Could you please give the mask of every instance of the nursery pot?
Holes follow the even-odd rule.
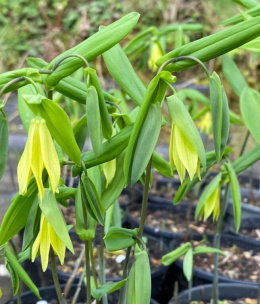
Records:
[[[258,254],[260,251],[260,243],[258,246],[256,243],[246,239],[242,239],[235,236],[227,235],[222,235],[220,244],[223,246],[232,247],[236,251],[242,248],[243,252],[247,252],[246,255],[241,257],[241,263],[239,266],[243,265],[244,270],[240,269],[240,274],[243,275],[255,270],[258,266],[252,270],[252,259],[245,257],[251,252],[254,254]],[[201,269],[203,268],[194,267],[193,282],[193,286],[195,286],[212,283],[213,281],[213,272],[208,271]],[[218,274],[219,283],[234,283],[243,284],[246,286],[251,284],[257,286],[258,278],[255,278],[254,282],[247,279],[243,280],[238,278],[236,279],[223,274]],[[175,265],[178,270],[177,274],[180,290],[188,289],[188,283],[183,273],[183,261],[179,258],[175,263]],[[209,246],[212,246],[213,240],[213,236],[208,234],[207,238],[209,242]],[[232,265],[233,259],[227,260],[227,265]],[[205,267],[206,262],[201,258],[200,263]],[[171,245],[175,248],[177,247],[176,241],[173,241]],[[234,271],[234,268],[232,268],[230,274],[237,274],[237,271]],[[199,236],[194,236],[192,240],[200,240]],[[212,266],[213,264],[213,256],[211,253],[212,259]],[[201,255],[201,257],[206,255]]]
[[[39,289],[40,294],[42,298],[42,300],[49,301],[53,300],[56,302],[50,302],[52,303],[54,304],[58,303],[55,287],[53,286],[48,286]],[[38,300],[39,302],[40,300],[30,291],[26,292],[21,295],[21,300],[22,304],[36,304]],[[108,303],[111,304],[117,303],[118,299],[119,292],[117,291],[107,295],[108,297]],[[86,299],[86,288],[85,286],[81,286],[81,288],[77,302],[85,303]],[[72,298],[77,288],[77,284],[73,284],[71,288],[69,293],[68,298]],[[5,303],[8,304],[17,304],[17,302],[16,298],[15,298]],[[151,299],[150,303],[153,304],[159,304],[155,300]],[[61,285],[61,289],[64,290],[65,286],[66,285]]]
[[[175,237],[180,237],[184,235],[190,235],[210,233],[214,233],[215,225],[210,221],[205,222],[194,220],[195,206],[189,203],[183,202],[177,205],[167,204],[157,204],[149,202],[148,204],[146,220],[146,224],[144,228],[145,233],[156,237],[164,239],[167,244]],[[131,228],[139,227],[140,223],[139,218],[140,218],[141,206],[136,205],[136,206],[131,207],[126,210],[126,222],[128,222]]]
[[[236,300],[242,298],[248,298],[257,299],[258,293],[258,287],[254,285],[247,285],[235,283],[230,283],[226,284],[219,284],[219,300]],[[212,298],[212,291],[213,285],[212,284],[208,285],[203,285],[196,287],[192,288],[191,293],[191,301],[202,301],[210,303],[210,301]],[[189,291],[187,290],[179,294],[177,298],[179,304],[189,304]],[[173,298],[168,304],[175,304]]]

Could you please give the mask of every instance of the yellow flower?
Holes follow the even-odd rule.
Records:
[[[159,43],[157,42],[159,41],[154,41],[152,46],[151,49],[150,56],[148,60],[148,66],[152,72],[155,72],[158,68],[156,64],[155,63],[157,60],[163,56],[163,53]]]
[[[217,186],[211,194],[207,199],[203,205],[200,211],[199,215],[199,219],[201,220],[203,219],[204,221],[208,219],[208,218],[212,213],[213,217],[213,221],[215,221],[218,219],[220,212],[220,186]]]
[[[44,215],[42,213],[41,218],[40,225],[40,229],[38,234],[33,244],[32,249],[32,261],[34,261],[37,255],[38,250],[40,249],[41,260],[42,266],[43,271],[47,270],[50,247],[51,245],[56,255],[57,254],[62,265],[64,263],[65,251],[65,246],[54,230],[48,222]]]
[[[182,131],[177,127],[177,125],[173,123],[171,133],[169,153],[169,160],[173,171],[174,166],[176,167],[178,174],[182,183],[185,178],[186,174],[186,170],[187,170],[191,180],[192,180],[196,172],[200,180],[201,179],[200,174],[200,160],[196,151],[192,145],[184,135]]]
[[[60,165],[56,150],[51,136],[46,124],[45,120],[41,118],[36,118],[31,121],[29,129],[28,139],[23,153],[19,162],[17,170],[19,189],[19,193],[23,195],[27,192],[27,188],[32,172],[34,175],[37,183],[39,194],[40,200],[42,201],[44,190],[42,179],[42,174],[44,167],[48,174],[50,181],[50,185],[54,194],[57,190],[60,176]]]
[[[116,159],[112,159],[111,161],[104,163],[103,167],[103,171],[106,179],[106,189],[108,186],[112,181],[115,175],[116,171]]]
[[[0,287],[0,299],[2,296],[2,291]]]
[[[212,124],[212,118],[210,112],[208,112],[198,121],[197,125],[200,131],[205,133],[205,134],[209,135],[211,130]]]

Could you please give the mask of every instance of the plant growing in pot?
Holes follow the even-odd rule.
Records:
[[[0,245],[11,275],[14,291],[20,304],[19,280],[22,279],[35,294],[40,297],[38,289],[19,263],[27,259],[35,260],[40,254],[43,272],[47,267],[50,254],[52,272],[59,303],[66,303],[58,280],[55,255],[63,264],[67,249],[74,253],[73,246],[60,207],[60,203],[66,205],[67,198],[75,196],[76,232],[84,243],[85,250],[86,303],[90,304],[93,297],[107,304],[107,294],[120,289],[119,303],[150,303],[151,295],[151,273],[147,247],[143,239],[143,233],[146,216],[151,170],[152,166],[163,175],[173,177],[173,168],[176,168],[182,182],[182,189],[188,184],[195,183],[215,162],[219,162],[228,154],[225,147],[227,141],[229,120],[228,106],[220,80],[216,73],[210,75],[202,62],[214,58],[251,40],[259,35],[259,17],[241,23],[213,35],[180,47],[160,58],[157,63],[160,68],[147,87],[140,80],[122,49],[118,43],[130,32],[137,22],[140,14],[132,13],[105,27],[85,41],[61,54],[48,63],[38,58],[28,58],[28,68],[8,72],[0,75],[0,95],[18,89],[19,113],[25,127],[28,131],[28,140],[18,165],[19,193],[15,196],[2,221],[0,231]],[[172,85],[177,79],[171,74],[198,63],[203,67],[213,86],[212,105],[215,146],[215,151],[206,154],[198,131],[188,111]],[[144,191],[139,229],[127,229],[108,225],[105,232],[106,219],[122,190],[129,184],[133,185],[141,179],[144,183]],[[101,54],[112,77],[137,105],[131,113],[120,112],[117,105],[118,99],[103,90],[95,69],[89,66],[89,62]],[[170,164],[154,151],[163,123],[162,108],[168,87],[170,91],[167,102],[172,124],[172,132],[170,144]],[[109,251],[127,249],[123,272],[120,282],[106,283],[104,247]],[[53,100],[53,90],[57,91],[65,96],[85,105],[85,113],[73,127],[69,117],[58,103]],[[1,174],[6,163],[8,144],[8,132],[6,116],[4,111],[5,101],[1,103]],[[97,224],[101,226],[99,257],[100,277],[92,285],[91,274],[95,277],[92,246]],[[73,175],[79,177],[79,184],[76,191],[64,185],[60,177],[61,166],[72,166]],[[21,252],[16,254],[10,247],[12,237],[25,227],[24,244]],[[227,178],[234,184],[234,174],[228,163],[223,167],[224,172],[219,182]],[[86,125],[93,148],[86,152],[82,152],[86,137]],[[69,76],[83,66],[84,83]],[[238,161],[238,168],[245,167],[252,161],[252,157],[245,162]],[[204,212],[209,212],[205,205],[200,205]],[[130,258],[132,263],[129,270]]]

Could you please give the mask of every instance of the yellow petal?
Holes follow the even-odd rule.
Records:
[[[214,210],[213,211],[213,221],[216,221],[218,218],[220,214],[220,187],[218,187],[215,192],[214,194],[215,206]]]
[[[171,133],[170,141],[169,150],[169,159],[172,171],[173,171],[174,167],[173,151],[174,139],[174,128],[175,128],[174,124],[172,124]]]
[[[41,215],[40,224],[39,232],[33,244],[32,249],[32,262],[34,261],[37,255],[38,250],[41,242],[42,233],[43,229],[44,217],[45,216]]]
[[[29,129],[28,138],[24,151],[18,164],[17,171],[17,176],[19,187],[19,193],[24,195],[27,191],[27,186],[29,182],[31,175],[32,171],[31,170],[31,162],[32,154],[33,140],[35,129],[35,119],[32,119]]]
[[[220,191],[218,186],[212,193],[209,197],[204,206],[204,221],[211,215],[214,210],[216,210],[215,212],[217,212],[215,216],[220,214],[218,212],[219,208]],[[213,214],[213,219],[214,217],[214,213]]]
[[[180,178],[181,182],[182,183],[185,178],[186,172],[186,170],[178,154],[177,145],[176,139],[175,132],[177,128],[174,124],[173,132],[172,149],[172,151],[173,161],[176,167],[178,174]]]
[[[198,162],[196,172],[199,180],[201,180],[200,169],[200,161],[198,158]]]
[[[0,299],[2,296],[2,291],[0,287]]]
[[[49,227],[49,231],[50,241],[53,249],[56,255],[57,254],[58,256],[61,264],[65,263],[64,262],[65,254],[65,246],[54,230],[50,224],[47,226]]]
[[[36,119],[35,128],[35,130],[33,136],[32,156],[31,159],[31,168],[36,180],[38,188],[40,200],[41,202],[43,197],[44,191],[42,180],[43,162],[42,158],[39,131],[40,119]]]
[[[45,217],[42,215],[44,219],[43,222],[41,236],[40,251],[42,267],[43,271],[44,271],[47,269],[49,256],[50,246],[50,240],[48,227],[48,223]]]
[[[40,124],[39,133],[41,148],[41,153],[44,165],[48,173],[50,181],[52,191],[55,193],[57,189],[60,177],[60,165],[56,150],[51,136],[44,119],[41,119]]]
[[[177,126],[175,129],[175,139],[177,152],[181,162],[187,170],[189,174],[191,181],[194,176],[196,172],[198,161],[198,156],[196,152],[184,135],[179,129]]]

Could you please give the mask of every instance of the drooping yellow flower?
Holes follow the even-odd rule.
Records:
[[[110,184],[114,177],[116,172],[116,159],[112,159],[112,160],[105,163],[104,163],[103,167],[103,171],[106,178],[106,188],[107,188],[109,184]]]
[[[50,247],[51,245],[56,255],[58,255],[61,264],[65,263],[64,262],[65,252],[65,246],[52,227],[48,222],[44,215],[42,213],[41,218],[40,225],[40,229],[38,234],[33,244],[32,249],[32,261],[34,261],[37,255],[39,249],[40,249],[40,253],[43,272],[47,269],[49,256]]]
[[[60,175],[60,165],[56,150],[51,136],[46,124],[45,120],[39,117],[32,119],[30,124],[28,138],[24,151],[19,162],[17,170],[19,189],[19,193],[23,195],[27,192],[27,188],[32,172],[34,175],[37,183],[39,194],[40,200],[42,201],[44,190],[42,179],[42,173],[44,168],[46,169],[49,177],[51,189],[52,189],[53,193],[57,191]]]
[[[206,133],[204,134],[209,135],[211,131],[212,125],[212,119],[211,114],[212,113],[208,112],[197,122],[197,125],[200,131]]]
[[[202,220],[202,218],[205,222],[212,213],[213,219],[213,221],[216,221],[218,219],[220,212],[220,186],[219,186],[214,189],[214,190],[204,203],[200,211],[199,215],[199,219]]]
[[[2,296],[2,291],[0,286],[0,299]]]
[[[154,72],[158,69],[158,67],[155,63],[157,60],[163,56],[163,53],[160,45],[158,41],[154,41],[151,48],[150,55],[148,61],[148,66],[151,71]]]
[[[200,161],[198,155],[196,151],[192,145],[184,135],[182,131],[178,128],[176,124],[173,123],[172,126],[170,142],[169,153],[169,158],[172,169],[176,167],[178,174],[182,183],[185,178],[186,170],[187,170],[191,180],[192,180],[196,172],[200,180],[201,179],[200,174]]]

